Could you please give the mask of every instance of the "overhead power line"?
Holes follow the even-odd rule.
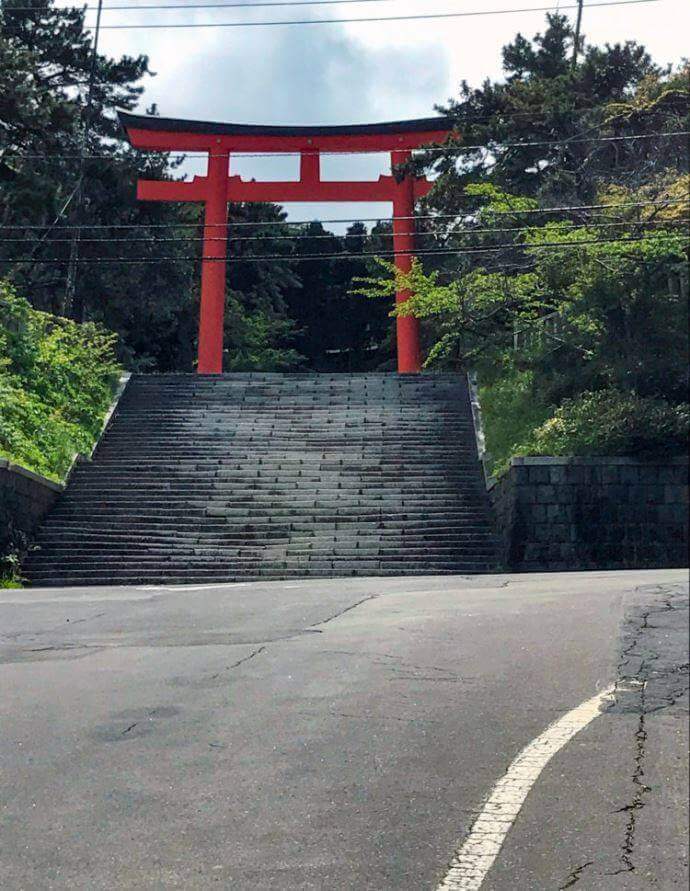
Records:
[[[340,235],[334,233],[281,235],[269,233],[262,235],[236,236],[230,233],[226,237],[216,236],[207,237],[203,236],[148,237],[116,238],[111,237],[89,238],[81,237],[80,244],[136,244],[189,243],[227,241],[232,243],[245,242],[286,241],[290,243],[305,241],[343,239],[343,240],[372,237],[369,233],[348,233]],[[529,226],[465,229],[446,232],[415,230],[404,233],[374,233],[373,237],[394,239],[398,234],[413,235],[418,238],[443,237],[468,237],[482,235],[528,232],[534,230],[535,226]],[[573,225],[577,228],[598,230],[636,226],[669,227],[690,223],[690,219],[619,221],[596,223],[572,224],[571,221],[563,221],[560,225]],[[0,243],[17,244],[34,243],[30,238],[7,238],[0,236]],[[54,238],[45,243],[52,245],[71,242],[70,238]]]
[[[493,253],[505,250],[532,250],[572,248],[576,249],[589,245],[595,245],[636,243],[655,240],[648,236],[619,237],[610,239],[586,239],[571,241],[542,242],[535,244],[522,244],[508,243],[484,247],[453,249],[362,252],[354,255],[341,253],[304,255],[298,257],[281,254],[245,256],[233,258],[231,262],[289,261],[358,259],[364,257],[399,256],[458,256]],[[190,257],[168,256],[166,257],[96,257],[88,258],[79,256],[79,262],[96,263],[125,263],[123,264],[170,262],[228,262],[228,258],[210,257]],[[43,263],[66,263],[65,258],[40,258],[30,262]],[[1,262],[18,263],[27,262],[26,258],[13,258]]]
[[[627,202],[574,205],[564,205],[542,208],[494,210],[483,208],[463,212],[381,216],[366,218],[361,217],[300,220],[296,221],[284,220],[260,221],[231,221],[226,224],[213,225],[207,228],[251,227],[270,226],[302,226],[314,223],[329,224],[364,223],[375,223],[390,222],[394,220],[459,220],[481,211],[497,216],[508,216],[592,211],[649,207],[670,207],[685,203],[688,198],[640,201],[642,202]],[[92,230],[133,229],[163,229],[196,228],[204,225],[203,221],[187,223],[183,222],[159,224],[152,223],[122,224],[83,224],[76,227],[72,225],[61,226],[60,231],[80,228]],[[48,228],[50,224],[41,224],[2,224],[0,230],[40,230]]]
[[[552,12],[552,6],[542,6],[507,9],[481,10],[441,13],[376,17],[307,19],[297,20],[210,22],[185,22],[142,24],[114,24],[102,25],[101,29],[118,30],[189,29],[212,28],[235,28],[333,24],[344,24],[433,20],[442,20],[484,16],[518,14],[536,12]],[[606,7],[639,5],[637,4],[660,2],[660,0],[606,0],[588,6],[588,10]],[[560,7],[564,10],[577,8],[577,4]]]
[[[510,143],[493,140],[491,146],[484,143],[461,145],[434,145],[411,150],[423,154],[455,154],[482,149],[492,152],[502,149],[563,146],[564,145],[636,141],[660,138],[670,138],[690,136],[690,131],[657,131],[645,134],[637,134],[603,137],[567,137],[561,140],[522,141]],[[391,150],[346,150],[263,152],[230,152],[231,159],[242,158],[282,158],[308,156],[335,157],[381,155],[389,155]],[[52,154],[22,154],[0,153],[0,159],[9,158],[16,160],[46,160],[53,159],[68,160],[82,157],[80,155],[56,153]],[[224,157],[225,155],[206,152],[187,152],[172,150],[165,153],[182,158],[205,158]],[[91,154],[83,157],[95,160],[106,160],[116,163],[129,161],[128,156],[120,157],[110,154]],[[146,153],[150,150],[135,149]]]
[[[307,6],[325,6],[358,3],[369,3],[392,2],[392,0],[268,0],[268,2],[246,2],[240,2],[197,3],[171,4],[166,3],[160,4],[104,4],[102,12],[119,11],[164,10],[171,10],[184,11],[190,9],[245,8],[278,7]],[[15,6],[5,11],[10,12],[28,12],[40,10],[34,6]],[[92,8],[90,4],[85,4],[84,7],[88,13]],[[61,7],[54,11],[71,8],[69,7]]]

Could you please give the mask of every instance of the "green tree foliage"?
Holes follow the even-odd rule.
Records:
[[[629,242],[606,240],[594,230],[563,223],[551,223],[522,233],[521,253],[532,261],[529,271],[507,274],[477,268],[444,284],[437,270],[426,274],[418,261],[407,276],[388,264],[384,278],[364,279],[359,292],[390,299],[397,289],[410,289],[414,296],[394,313],[414,315],[429,322],[438,337],[427,358],[427,366],[472,367],[479,370],[489,449],[498,467],[512,454],[602,454],[615,447],[620,454],[639,453],[663,447],[677,450],[687,432],[687,370],[688,350],[687,237],[676,229],[659,229],[635,242],[634,225],[628,229]],[[592,415],[601,409],[601,420],[594,424]]]
[[[688,302],[687,237],[672,219],[651,231],[630,220],[619,230],[624,241],[602,235],[602,230],[563,221],[521,229],[511,249],[518,271],[500,272],[480,267],[446,280],[437,269],[427,274],[418,260],[407,275],[381,260],[385,275],[361,280],[359,292],[390,300],[396,290],[409,289],[413,296],[393,313],[410,314],[426,321],[436,337],[426,365],[478,369],[489,448],[499,467],[513,454],[569,454],[602,453],[611,448],[637,453],[659,448],[665,438],[669,448],[678,449],[687,417]],[[508,201],[520,201],[497,190],[481,186],[490,199],[482,217],[482,226]],[[602,409],[601,423],[592,422],[592,413]],[[611,218],[621,219],[614,207]],[[622,423],[627,410],[630,422]]]
[[[4,0],[0,17],[0,225],[12,227],[0,231],[0,272],[12,280],[37,308],[100,323],[119,334],[119,356],[134,370],[193,371],[198,310],[202,226],[198,207],[136,201],[136,178],[165,179],[175,175],[180,162],[163,154],[135,152],[128,146],[116,120],[115,107],[131,109],[140,101],[144,80],[150,73],[146,57],[114,59],[97,55],[90,111],[87,105],[92,39],[84,24],[85,9],[56,8],[51,0]],[[226,344],[228,368],[260,367],[262,356],[274,366],[288,368],[301,361],[291,346],[293,325],[287,315],[284,293],[294,279],[287,263],[232,264],[228,287],[228,323]],[[230,220],[271,224],[238,232],[243,236],[266,236],[261,242],[233,244],[233,255],[277,253],[272,237],[286,234],[283,215],[271,205],[232,206]],[[75,305],[66,308],[65,288],[73,229],[82,224]],[[88,122],[81,206],[77,203],[82,135]]]
[[[359,292],[390,302],[396,290],[411,289],[413,298],[393,313],[411,313],[422,320],[429,351],[426,365],[477,369],[489,449],[498,468],[513,454],[643,453],[664,448],[678,449],[687,430],[687,220],[690,215],[687,137],[671,139],[656,134],[690,129],[689,67],[657,67],[640,45],[582,46],[577,66],[572,65],[573,30],[565,16],[547,15],[547,29],[530,41],[520,34],[503,51],[505,79],[473,88],[463,82],[459,96],[441,110],[455,119],[459,135],[447,148],[416,159],[414,168],[439,175],[425,205],[432,218],[422,230],[423,247],[444,253],[416,262],[407,276],[388,263],[360,283]]]
[[[135,107],[144,88],[138,83],[149,73],[147,57],[112,59],[100,54],[96,57],[90,111],[87,106],[88,85],[92,62],[91,36],[84,26],[84,8],[56,8],[51,0],[5,0],[0,18],[0,56],[9,63],[1,69],[9,87],[0,101],[0,221],[5,228],[0,246],[0,268],[39,309],[102,322],[120,333],[121,357],[129,364],[163,368],[191,362],[191,355],[179,357],[175,342],[186,340],[176,334],[192,314],[191,276],[193,251],[175,239],[188,230],[173,227],[194,220],[187,211],[134,201],[136,177],[166,178],[169,160],[163,155],[139,156],[124,143],[113,109]],[[64,304],[67,267],[74,225],[82,225],[76,299],[72,308]],[[179,257],[181,261],[162,264],[130,263],[158,255]],[[84,129],[88,126],[83,172],[79,160]],[[83,174],[82,202],[77,201],[81,170]],[[128,258],[126,263],[114,262],[119,256]]]
[[[116,336],[94,323],[80,324],[36,310],[5,283],[0,282],[0,455],[48,477],[60,480],[68,470],[75,452],[89,452],[96,439],[120,372],[116,359]]]
[[[289,227],[285,226],[285,214],[278,206],[270,204],[232,204],[229,209],[230,229],[229,252],[234,261],[228,266],[225,326],[225,357],[224,366],[227,371],[291,371],[303,366],[304,358],[294,347],[298,327],[288,313],[287,294],[296,280],[291,255]],[[277,257],[282,259],[274,260],[251,259],[255,257]]]
[[[656,179],[661,168],[683,169],[687,162],[687,140],[656,137],[628,141],[600,142],[600,137],[648,136],[661,131],[687,130],[690,119],[687,64],[675,71],[655,65],[643,47],[633,41],[601,47],[585,45],[575,68],[571,64],[573,29],[565,15],[548,14],[546,30],[530,41],[520,34],[503,51],[504,81],[486,81],[476,89],[463,81],[459,96],[440,109],[456,121],[461,146],[478,146],[473,150],[463,151],[459,162],[457,153],[437,154],[422,161],[423,167],[433,166],[440,175],[438,185],[430,197],[430,206],[453,211],[473,208],[463,188],[469,183],[488,181],[508,192],[538,198],[541,205],[590,202],[600,191],[602,183],[617,183],[633,189]]]
[[[390,248],[390,241],[384,227],[377,227],[370,236],[362,223],[354,223],[343,237],[326,231],[321,223],[313,222],[295,231],[300,240],[295,242],[294,253],[296,279],[286,296],[289,311],[300,329],[296,345],[314,370],[327,371],[367,370],[392,361],[392,346],[389,335],[391,324],[386,307],[379,304],[368,304],[353,297],[351,287],[352,278],[365,275],[372,260],[366,256],[380,247]]]
[[[564,400],[551,417],[528,433],[524,440],[514,450],[514,454],[543,455],[631,455],[645,457],[685,451],[690,424],[690,407],[687,403],[674,404],[662,399],[657,399],[615,389],[607,389],[594,392],[583,392],[574,398]]]

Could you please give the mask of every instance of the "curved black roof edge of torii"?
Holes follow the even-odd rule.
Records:
[[[283,136],[288,137],[379,135],[402,133],[438,131],[452,131],[456,124],[451,118],[441,116],[411,120],[377,123],[373,124],[296,126],[243,124],[201,121],[133,114],[119,109],[117,113],[121,125],[126,131],[132,129],[213,135]]]

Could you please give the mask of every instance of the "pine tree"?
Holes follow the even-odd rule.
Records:
[[[13,228],[0,230],[0,275],[8,278],[40,309],[68,313],[78,320],[97,320],[119,333],[121,357],[130,367],[145,370],[193,370],[199,291],[201,240],[200,207],[136,202],[136,178],[164,179],[177,175],[168,155],[132,151],[119,127],[114,108],[132,109],[140,102],[149,68],[146,56],[113,58],[96,56],[90,106],[87,101],[92,60],[92,38],[84,23],[85,9],[57,8],[46,0],[16,0],[5,0],[0,17],[0,225]],[[289,345],[293,325],[286,315],[282,294],[292,280],[284,264],[235,264],[228,275],[228,318],[243,319],[242,324],[227,325],[229,361],[236,368],[245,361],[255,368],[258,341],[271,349],[271,362],[290,366],[299,361]],[[74,226],[80,226],[78,277],[74,304],[66,306],[65,287]],[[263,217],[279,227],[283,224],[275,208],[262,206],[240,212],[259,222]],[[85,126],[89,126],[82,168],[80,157]]]
[[[622,182],[635,188],[654,178],[661,166],[682,168],[687,165],[687,145],[684,140],[653,139],[625,142],[599,142],[598,137],[652,134],[661,130],[688,129],[688,66],[674,73],[653,63],[645,49],[634,41],[601,47],[585,45],[574,68],[571,64],[573,30],[566,16],[548,14],[546,31],[529,41],[521,33],[503,49],[504,81],[486,81],[476,89],[463,81],[458,97],[439,110],[455,119],[460,138],[461,156],[454,152],[426,157],[424,168],[434,167],[441,177],[430,201],[439,209],[467,208],[466,184],[487,181],[509,192],[536,197],[543,204],[587,203],[594,200],[601,183]]]

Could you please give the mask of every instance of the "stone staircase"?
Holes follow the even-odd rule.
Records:
[[[496,570],[496,548],[477,457],[467,386],[460,375],[334,374],[257,374],[133,376],[91,461],[77,465],[67,488],[44,525],[23,569],[32,585],[141,584],[194,583],[355,575],[403,575],[483,572]]]

